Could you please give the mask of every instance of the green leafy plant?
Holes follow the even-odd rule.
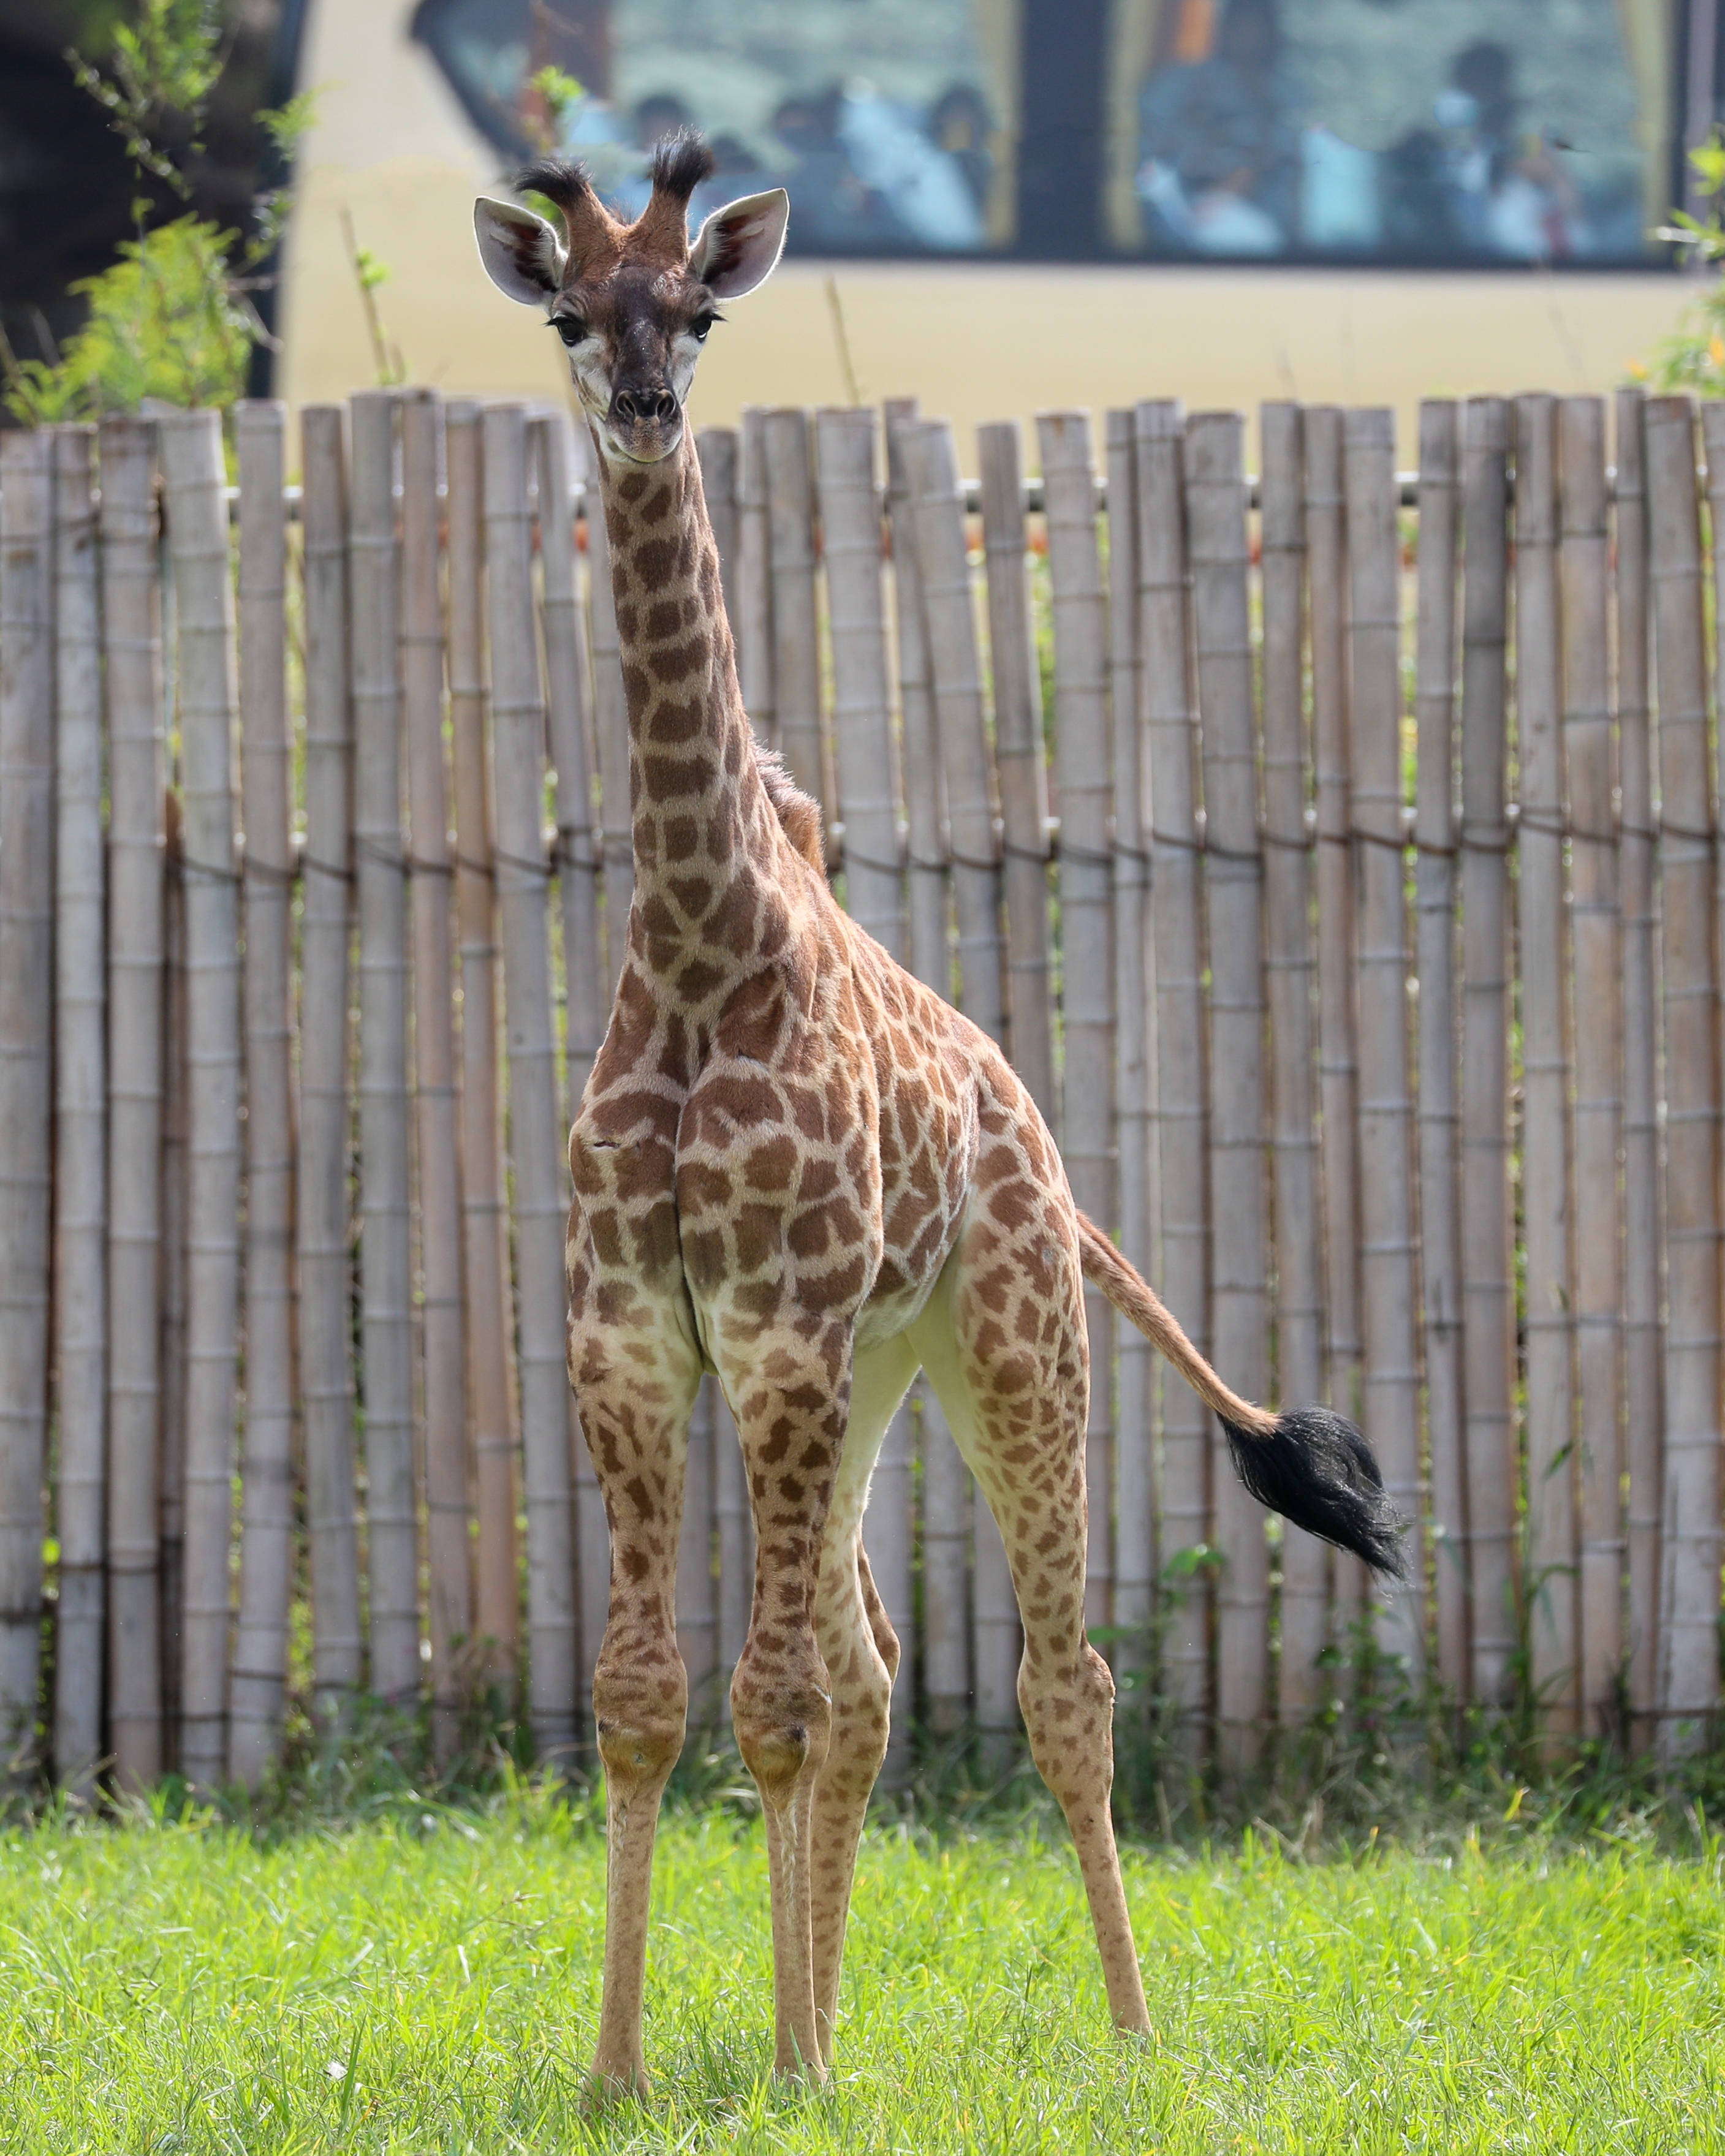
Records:
[[[531,94],[529,121],[542,151],[554,151],[561,140],[572,114],[587,95],[585,87],[577,78],[555,65],[548,64],[536,71],[527,85]]]
[[[1725,275],[1722,275],[1686,308],[1681,327],[1659,345],[1651,362],[1633,367],[1631,373],[1663,392],[1690,391],[1707,397],[1725,396]],[[1689,162],[1705,197],[1700,216],[1676,209],[1667,224],[1657,228],[1655,236],[1690,253],[1699,261],[1712,265],[1725,259],[1725,136],[1717,128],[1705,143],[1689,152]]]
[[[249,234],[242,236],[189,212],[156,223],[152,186],[188,204],[193,196],[186,164],[200,153],[208,103],[224,64],[220,19],[212,0],[141,0],[131,21],[118,24],[103,66],[74,50],[66,55],[77,82],[106,112],[134,170],[133,238],[121,243],[111,266],[71,287],[90,303],[87,321],[56,357],[21,362],[0,337],[0,369],[8,408],[28,425],[92,418],[157,402],[178,405],[229,403],[242,393],[252,348],[268,335],[252,301],[287,213],[286,191],[270,190],[255,198]],[[310,95],[257,117],[271,141],[285,157],[311,122]]]
[[[239,393],[259,327],[256,315],[234,288],[229,258],[236,236],[190,214],[121,244],[119,260],[108,270],[71,287],[90,300],[90,316],[55,363],[8,357],[7,402],[13,412],[31,425],[90,418],[107,412],[139,409],[147,400],[189,406],[227,403]]]
[[[390,387],[406,382],[406,369],[399,350],[388,338],[377,295],[380,288],[389,280],[390,270],[372,250],[358,244],[350,213],[344,206],[340,213],[344,238],[365,317],[379,387]]]

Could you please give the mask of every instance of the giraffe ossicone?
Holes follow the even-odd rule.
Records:
[[[501,290],[547,310],[598,450],[629,726],[634,888],[614,1009],[571,1135],[569,1373],[611,1525],[611,1604],[593,1691],[609,1830],[604,1984],[594,2069],[599,2085],[646,2086],[641,2029],[652,1847],[661,1794],[684,1738],[687,1683],[675,1640],[675,1588],[688,1420],[703,1369],[715,1369],[737,1421],[757,1532],[750,1631],[731,1686],[735,1734],[762,1797],[769,1854],[778,2070],[819,2078],[831,2057],[846,1915],[866,1804],[883,1759],[898,1645],[871,1580],[860,1534],[870,1477],[887,1422],[922,1368],[1000,1526],[1024,1626],[1018,1691],[1033,1757],[1073,1832],[1116,2024],[1149,2028],[1111,1823],[1112,1677],[1084,1634],[1086,1276],[1163,1351],[1219,1415],[1243,1478],[1266,1502],[1393,1573],[1398,1526],[1358,1433],[1322,1409],[1280,1418],[1234,1395],[1107,1237],[1076,1212],[1054,1141],[999,1048],[896,963],[836,906],[822,873],[819,812],[757,747],[742,700],[685,397],[719,302],[753,290],[778,262],[789,205],[778,190],[715,211],[691,244],[686,204],[711,163],[696,137],[660,146],[649,207],[632,226],[612,218],[577,166],[543,161],[517,181],[557,207],[564,233],[520,204],[480,200],[475,213],[481,257]]]

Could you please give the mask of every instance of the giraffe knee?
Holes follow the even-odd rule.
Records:
[[[686,1674],[673,1635],[625,1649],[608,1635],[595,1667],[593,1695],[598,1753],[608,1777],[638,1787],[665,1779],[680,1756],[685,1737],[688,1689]]]
[[[818,1772],[826,1756],[831,1738],[833,1711],[827,1676],[811,1638],[805,1651],[789,1661],[761,1652],[752,1640],[738,1665],[731,1687],[733,1727],[740,1753],[767,1802],[778,1807],[788,1799],[803,1776]]]
[[[1033,1666],[1028,1656],[1020,1669],[1018,1689],[1034,1763],[1051,1790],[1060,1801],[1091,1792],[1100,1765],[1107,1785],[1112,1774],[1111,1732],[1115,1686],[1105,1659],[1086,1641],[1073,1663],[1051,1667]]]

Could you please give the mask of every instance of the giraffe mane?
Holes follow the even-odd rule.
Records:
[[[779,752],[757,747],[757,762],[768,798],[788,839],[798,853],[824,875],[825,868],[822,813],[818,804],[796,786]]]

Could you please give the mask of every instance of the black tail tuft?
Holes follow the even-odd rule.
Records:
[[[1363,1558],[1374,1571],[1395,1579],[1406,1577],[1399,1538],[1404,1524],[1384,1494],[1379,1469],[1360,1433],[1345,1418],[1322,1406],[1312,1406],[1283,1413],[1271,1434],[1260,1437],[1224,1420],[1224,1426],[1236,1471],[1252,1496],[1297,1526]]]

